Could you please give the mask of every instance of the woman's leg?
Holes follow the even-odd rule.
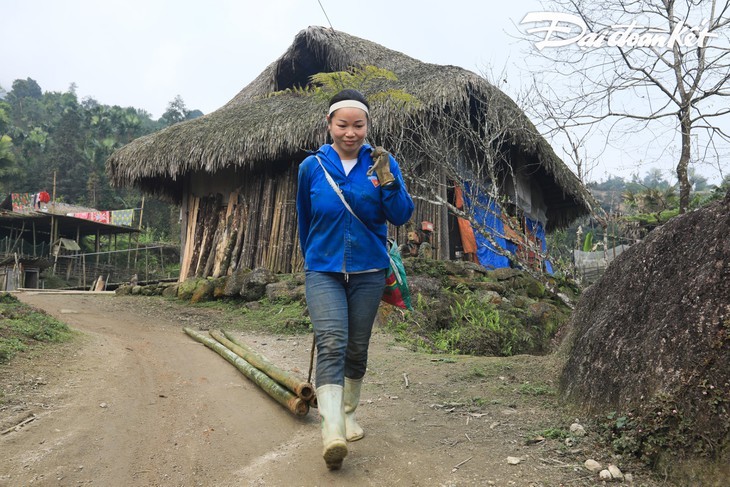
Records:
[[[348,340],[348,304],[344,278],[342,274],[307,271],[305,285],[306,298],[309,314],[312,321],[317,349],[316,382],[317,387],[324,385],[331,384],[342,386],[344,382],[344,369],[346,349]]]
[[[347,289],[349,308],[349,331],[345,365],[345,376],[343,394],[346,439],[351,442],[361,439],[364,435],[364,431],[355,418],[355,412],[359,404],[362,379],[366,372],[369,343],[373,325],[385,284],[385,276],[384,272],[350,275],[349,284]]]
[[[328,468],[334,470],[339,469],[347,453],[345,417],[343,395],[345,352],[348,338],[347,313],[347,302],[343,276],[340,274],[306,271],[306,295],[309,312],[313,325],[317,349],[317,366],[316,377],[318,409],[321,420],[321,431],[323,442],[323,457]]]
[[[347,295],[349,322],[349,328],[346,353],[344,376],[352,379],[361,379],[365,374],[367,363],[369,343],[374,322],[385,286],[385,271],[349,275],[349,281],[346,289]]]

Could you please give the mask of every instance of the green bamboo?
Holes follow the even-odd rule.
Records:
[[[244,343],[240,342],[228,332],[210,331],[210,335],[239,356],[280,384],[288,389],[307,402],[311,400],[314,395],[314,387],[309,383],[296,377],[289,372],[282,369],[271,362],[263,356]]]
[[[192,338],[202,343],[216,352],[237,368],[242,373],[256,384],[280,404],[285,407],[296,416],[303,416],[308,413],[309,407],[306,402],[270,378],[265,374],[218,342],[195,331],[184,326],[183,330]]]

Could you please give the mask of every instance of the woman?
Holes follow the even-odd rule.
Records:
[[[347,452],[347,442],[363,438],[363,430],[355,420],[354,414],[359,402],[362,380],[366,370],[368,348],[372,327],[385,286],[385,272],[390,262],[386,246],[387,221],[400,226],[410,219],[414,206],[395,159],[381,148],[375,150],[365,142],[369,123],[369,106],[363,95],[355,90],[343,90],[330,100],[327,123],[333,144],[325,144],[301,163],[299,168],[297,203],[300,243],[305,263],[306,300],[313,325],[317,350],[316,385],[324,449],[323,455],[328,468],[339,469]]]

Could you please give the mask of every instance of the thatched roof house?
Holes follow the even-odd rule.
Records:
[[[401,162],[411,192],[418,199],[414,221],[428,220],[435,224],[435,249],[438,258],[448,258],[454,253],[447,206],[435,204],[431,194],[419,199],[420,186],[409,181],[416,173],[439,172],[444,160],[435,160],[432,150],[418,150],[429,134],[447,133],[443,123],[454,117],[477,121],[477,125],[505,127],[499,145],[507,163],[498,167],[498,185],[504,190],[507,181],[525,180],[538,193],[547,231],[564,226],[591,210],[592,198],[512,100],[481,77],[462,68],[424,63],[369,41],[321,27],[311,27],[299,32],[290,48],[221,109],[202,117],[184,122],[136,140],[114,153],[107,163],[111,179],[116,185],[131,185],[181,204],[183,213],[183,264],[181,277],[220,275],[240,267],[265,266],[274,271],[285,272],[301,268],[301,257],[297,248],[295,198],[297,167],[308,149],[315,149],[327,141],[325,119],[326,99],[301,93],[310,82],[310,76],[320,73],[349,70],[359,66],[376,66],[396,74],[397,80],[384,81],[377,86],[378,93],[392,88],[415,96],[420,102],[409,109],[384,109],[389,102],[374,103],[370,141],[390,148]],[[454,150],[453,160],[484,159],[473,146]],[[444,172],[439,178],[443,200],[449,199],[448,186],[453,178]],[[451,143],[460,137],[448,137]],[[402,230],[393,230],[402,238]]]

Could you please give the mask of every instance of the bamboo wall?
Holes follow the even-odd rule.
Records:
[[[299,248],[296,206],[296,196],[298,164],[292,164],[284,171],[232,176],[225,183],[198,181],[189,180],[182,207],[182,248],[180,281],[193,277],[219,277],[231,274],[238,269],[264,267],[276,273],[297,272],[303,270],[303,259]],[[407,241],[407,232],[412,228],[420,228],[420,222],[425,220],[434,223],[435,233],[432,243],[435,258],[449,258],[448,215],[446,208],[414,198],[415,210],[410,223],[399,228],[390,225],[389,236],[401,244]],[[447,188],[442,184],[444,200]]]
[[[278,273],[288,273],[302,268],[302,258],[298,248],[298,236],[295,199],[296,195],[297,166],[293,165],[289,170],[279,174],[261,173],[246,176],[245,182],[236,189],[220,188],[220,192],[201,195],[189,190],[183,203],[183,251],[180,280],[192,277],[218,277],[231,274],[237,269],[263,267]]]

